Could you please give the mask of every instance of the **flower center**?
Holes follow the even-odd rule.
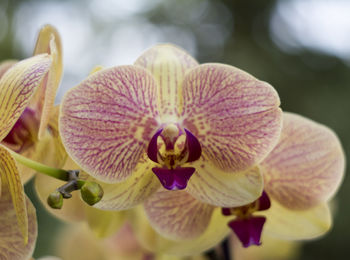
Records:
[[[264,191],[261,197],[255,201],[249,204],[240,207],[232,208],[222,208],[222,214],[226,216],[234,215],[236,218],[228,223],[228,225],[237,236],[239,240],[240,240],[244,247],[248,247],[251,245],[261,245],[260,239],[262,231],[266,218],[261,216],[253,216],[253,213],[257,211],[261,211],[269,209],[271,204],[268,196]]]
[[[192,167],[181,167],[183,164],[194,161],[199,159],[201,155],[201,146],[197,139],[191,132],[186,129],[183,129],[176,124],[168,124],[157,131],[150,141],[147,152],[149,158],[153,161],[160,164],[163,167],[156,167],[151,169],[156,175],[164,187],[169,190],[180,190],[185,189],[190,178],[196,170]]]
[[[37,119],[33,110],[29,108],[26,108],[11,130],[8,134],[2,141],[4,145],[16,152],[20,153],[24,151],[28,148],[37,140],[37,136],[39,124],[39,122]]]

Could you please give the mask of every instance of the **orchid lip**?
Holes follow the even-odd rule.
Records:
[[[244,247],[248,247],[252,245],[261,245],[260,239],[262,231],[266,218],[261,216],[254,216],[253,213],[257,211],[262,211],[266,210],[270,208],[271,204],[269,197],[265,191],[263,191],[262,195],[254,202],[244,206],[233,208],[222,208],[222,214],[225,216],[236,215],[236,219],[229,222],[228,225],[237,236],[240,241]]]
[[[17,152],[20,152],[32,145],[35,140],[37,134],[39,122],[37,120],[35,116],[35,112],[30,108],[26,108],[11,130],[3,140],[4,144]]]
[[[153,135],[148,146],[147,153],[149,159],[162,165],[162,167],[158,167],[152,168],[153,173],[157,176],[163,187],[169,190],[180,190],[185,189],[190,178],[196,170],[192,167],[181,167],[181,165],[188,162],[192,162],[199,159],[201,155],[201,146],[197,138],[188,130],[179,128],[176,124],[172,124],[160,129]],[[186,136],[186,140],[181,152],[175,152],[176,141],[184,132]],[[165,146],[165,152],[161,153],[158,146],[158,137],[161,137]]]

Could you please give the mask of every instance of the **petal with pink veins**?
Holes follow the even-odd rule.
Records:
[[[245,172],[239,172],[232,174],[222,171],[207,161],[199,160],[191,164],[191,165],[196,168],[196,171],[191,178],[188,184],[186,191],[190,193],[192,196],[201,201],[216,206],[229,208],[242,206],[253,202],[261,196],[263,189],[263,177],[258,167],[255,167]]]
[[[37,236],[37,225],[35,208],[29,200],[28,198],[24,198],[25,203],[27,211],[25,216],[27,219],[28,224],[27,228],[28,234],[28,239],[26,244],[24,243],[22,231],[17,221],[17,214],[11,198],[11,193],[8,187],[3,184],[5,184],[3,181],[2,186],[0,201],[0,259],[22,260],[30,258],[34,250]]]
[[[284,113],[284,120],[282,134],[278,144],[264,161],[261,165],[264,173],[265,183],[265,189],[272,198],[290,209],[306,209],[328,200],[332,197],[337,190],[343,177],[345,164],[344,154],[339,140],[331,129],[301,116],[290,113]]]
[[[200,236],[204,232],[208,225],[211,218],[214,207],[208,204],[203,203],[197,200],[185,191],[179,191],[175,192],[161,189],[144,202],[144,209],[152,227],[164,236],[173,239],[192,239]]]
[[[111,183],[120,182],[128,178],[132,173],[139,162],[146,153],[148,143],[159,127],[158,121],[156,84],[152,75],[143,68],[135,66],[120,66],[95,72],[80,84],[66,93],[61,106],[60,129],[63,143],[68,153],[77,164],[94,177],[102,181]]]
[[[229,173],[247,170],[264,159],[276,144],[280,135],[282,120],[282,113],[279,108],[280,102],[277,92],[267,83],[258,80],[247,73],[231,66],[219,64],[204,64],[195,68],[186,74],[183,85],[183,104],[184,108],[182,114],[183,126],[191,131],[198,139],[202,147],[202,154],[217,167]]]
[[[51,64],[51,60],[50,55],[42,54],[21,61],[17,63],[9,69],[6,72],[0,79],[0,100],[2,101],[0,104],[0,141],[8,134],[15,123],[27,106],[30,99],[43,80],[49,69]]]
[[[167,44],[161,44],[153,47],[148,50],[139,57],[134,64],[135,65],[145,68],[152,73],[158,86],[158,101],[158,107],[162,121],[166,122],[177,118],[179,112],[181,112],[183,103],[181,97],[181,89],[185,73],[190,69],[198,65],[197,61],[193,58],[185,51],[173,45]]]

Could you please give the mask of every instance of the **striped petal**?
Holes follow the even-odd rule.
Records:
[[[344,154],[340,143],[337,137],[332,130],[322,125],[297,115],[289,113],[284,113],[284,123],[281,138],[278,144],[265,160],[262,164],[266,185],[265,189],[272,198],[276,200],[284,206],[293,209],[306,209],[326,201],[332,197],[338,188],[343,177],[345,164]]]
[[[0,63],[0,80],[1,78],[5,73],[5,72],[18,62],[17,60],[7,60]]]
[[[152,227],[162,235],[172,239],[192,239],[200,236],[206,229],[210,221],[214,207],[208,204],[205,204],[197,200],[185,191],[179,191],[175,192],[166,190],[161,188],[158,192],[145,201],[144,206],[146,214]]]
[[[182,109],[181,90],[185,73],[190,69],[198,65],[198,63],[185,51],[175,46],[167,44],[163,44],[152,47],[138,58],[135,64],[144,68],[151,72],[156,80],[158,87],[158,107],[162,122],[175,121]]]
[[[158,114],[155,102],[156,98],[156,84],[151,74],[139,67],[133,66],[121,66],[95,72],[79,85],[66,93],[62,102],[60,122],[60,131],[63,142],[69,155],[87,172],[101,181],[113,183],[122,181],[129,177],[146,152],[147,146],[158,127]]]
[[[40,140],[45,134],[50,118],[51,110],[53,108],[56,94],[59,84],[61,80],[63,68],[62,61],[62,47],[60,38],[59,34],[55,28],[50,25],[46,25],[40,30],[34,51],[34,55],[45,53],[50,54],[52,61],[51,67],[49,72],[47,76],[41,85],[36,92],[31,101],[30,106],[39,112],[40,118],[41,116],[38,136]]]
[[[51,62],[50,56],[44,54],[42,55],[38,55],[24,60],[16,64],[7,71],[0,80],[0,140],[2,140],[9,132],[28,104],[29,101],[37,88],[40,84],[50,68]]]
[[[248,204],[254,201],[261,196],[263,189],[263,178],[259,168],[257,167],[251,169],[245,172],[241,172],[233,174],[230,174],[218,169],[217,167],[206,161],[201,160],[195,162],[192,164],[196,169],[196,171],[191,178],[188,184],[186,191],[190,193],[192,196],[201,201],[213,205],[221,207],[236,207]]]
[[[26,202],[27,213],[26,217],[28,221],[28,239],[26,245],[23,241],[23,237],[22,230],[18,226],[15,207],[14,208],[9,189],[2,183],[2,192],[0,200],[0,259],[5,259],[18,260],[29,259],[34,251],[37,235],[37,225],[35,209],[27,197],[25,200]]]
[[[0,167],[1,193],[0,202],[8,196],[6,193],[9,193],[12,199],[13,209],[15,213],[14,216],[16,216],[17,224],[22,235],[22,242],[27,243],[28,241],[28,215],[26,206],[25,197],[22,184],[15,159],[11,155],[9,151],[4,146],[0,145]]]
[[[215,166],[230,173],[246,170],[258,163],[270,152],[277,142],[281,131],[282,115],[281,111],[278,107],[280,102],[277,92],[269,85],[234,67],[220,64],[205,64],[193,69],[186,75],[183,85],[183,97],[184,109],[182,115],[183,125],[197,137],[202,147],[202,156],[208,160],[212,161]]]
[[[312,208],[305,210],[295,210],[289,209],[283,206],[276,201],[271,201],[271,208],[266,211],[259,212],[259,214],[264,215],[267,220],[264,226],[264,233],[268,234],[277,238],[289,240],[295,240],[310,239],[318,237],[326,233],[331,227],[332,223],[331,214],[328,206],[326,203],[320,204]]]
[[[152,227],[148,221],[145,211],[140,207],[133,209],[134,214],[131,215],[131,222],[135,235],[138,239],[143,247],[152,252],[163,254],[168,254],[180,256],[186,256],[198,254],[215,246],[223,240],[230,232],[229,228],[227,226],[227,219],[221,213],[221,209],[217,208],[212,212],[212,216],[208,225],[204,232],[198,238],[187,240],[170,240],[158,234]]]
[[[153,164],[147,161],[138,163],[134,169],[132,176],[123,182],[114,184],[110,184],[99,182],[102,187],[104,191],[104,195],[100,202],[93,206],[103,210],[124,210],[129,209],[141,203],[154,193],[155,193],[160,186],[159,181],[156,176],[152,171]],[[92,178],[89,179],[93,180]]]

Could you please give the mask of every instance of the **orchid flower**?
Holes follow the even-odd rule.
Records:
[[[228,215],[237,215],[236,219],[228,223],[245,247],[254,244],[259,246],[263,225],[266,233],[280,239],[295,240],[310,239],[320,236],[330,229],[331,223],[331,215],[327,204],[339,187],[343,177],[345,164],[344,154],[340,143],[333,131],[326,127],[303,117],[290,113],[284,113],[282,133],[278,144],[268,156],[260,165],[261,170],[264,174],[265,183],[264,188],[265,192],[258,202],[258,207],[254,203],[243,207],[223,210]]]
[[[174,192],[181,198],[184,193],[203,202],[222,207],[232,207],[244,205],[253,201],[261,194],[263,187],[263,176],[253,166],[261,162],[277,143],[281,130],[282,114],[279,108],[280,101],[276,91],[269,85],[234,67],[221,64],[207,64],[199,65],[192,57],[182,50],[172,45],[159,45],[150,49],[138,58],[134,65],[122,66],[99,70],[65,94],[61,107],[59,125],[62,141],[68,153],[81,168],[99,181],[105,192],[104,198],[95,206],[105,210],[121,210],[130,208],[142,202],[156,192],[161,185],[164,190],[184,190]]]
[[[9,149],[0,144],[0,166],[1,182],[0,213],[0,258],[9,259],[25,259],[31,256],[34,249],[37,233],[36,216],[34,207],[26,197],[24,193],[22,183],[17,164]],[[27,106],[30,99],[43,81],[49,70],[51,65],[51,57],[45,53],[19,62],[9,68],[3,69],[7,72],[1,73],[0,84],[0,140],[4,139],[14,126]]]
[[[52,61],[50,69],[41,83],[34,93],[29,93],[34,96],[28,96],[29,102],[13,127],[3,139],[2,144],[25,157],[54,167],[58,167],[62,165],[65,159],[65,154],[60,142],[57,126],[58,111],[58,107],[54,107],[54,101],[57,89],[61,79],[62,71],[62,56],[60,36],[54,27],[47,25],[40,30],[34,52],[34,55],[46,53],[50,55]],[[25,182],[32,177],[35,171],[22,165],[18,165],[22,177],[22,181]],[[0,72],[8,69],[16,63],[15,61],[7,61],[2,64]]]
[[[170,191],[160,190],[147,199],[134,222],[136,233],[153,251],[184,255],[202,251],[214,246],[218,242],[223,239],[231,228],[244,247],[261,244],[261,236],[263,229],[266,234],[280,239],[297,240],[316,238],[328,231],[331,225],[331,217],[327,203],[339,187],[344,174],[344,156],[340,142],[332,130],[303,117],[289,113],[284,113],[282,134],[278,144],[256,169],[263,172],[265,182],[263,194],[255,201],[244,206],[219,208],[199,201],[184,191],[174,193]]]

